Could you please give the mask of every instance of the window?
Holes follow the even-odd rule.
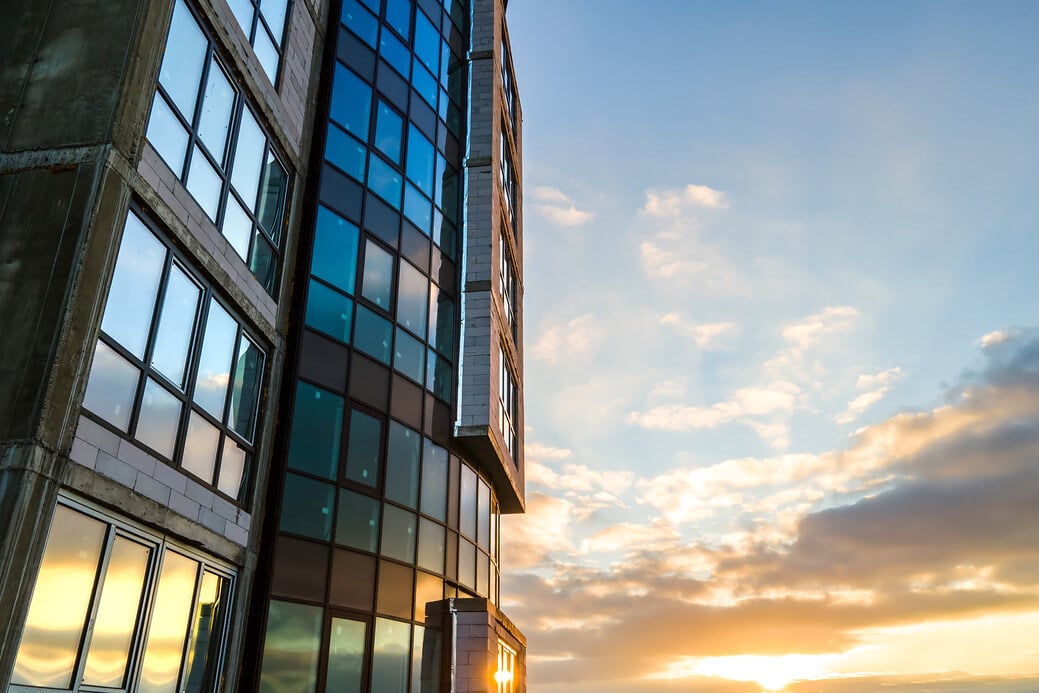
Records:
[[[126,527],[106,517],[59,504],[56,508],[15,663],[11,691],[24,691],[42,688],[70,691],[96,687],[173,693],[177,691],[212,692],[221,689],[220,658],[223,649],[233,580],[231,574],[207,559],[172,546],[157,537]]]
[[[500,290],[503,311],[514,340],[516,337],[516,317],[517,293],[516,280],[512,268],[512,264],[506,241],[505,235],[501,234],[499,241],[500,264],[499,262]]]
[[[131,211],[127,218],[83,404],[90,413],[166,460],[234,499],[240,499],[247,482],[266,355],[238,321],[220,303],[209,288]]]
[[[515,454],[517,442],[516,436],[517,392],[512,374],[507,364],[505,351],[500,350],[499,367],[499,427],[505,441],[507,451],[511,454]]]
[[[501,131],[500,140],[500,184],[510,225],[515,229],[516,219],[515,215],[516,201],[516,195],[515,174],[505,128],[503,124]]]
[[[213,45],[183,0],[176,2],[147,132],[148,140],[181,181],[268,292],[274,295],[278,266],[277,256],[287,196],[287,173],[241,93],[235,87],[218,58]]]
[[[498,645],[497,670],[494,675],[494,679],[497,685],[497,693],[513,693],[514,689],[515,669],[516,652],[499,640]]]
[[[260,63],[272,84],[276,83],[282,52],[282,42],[285,30],[288,0],[228,0],[234,15],[253,48]]]
[[[514,133],[517,125],[516,103],[514,81],[510,65],[510,52],[506,43],[502,40],[500,57],[501,63],[501,75],[506,104],[510,119]]]

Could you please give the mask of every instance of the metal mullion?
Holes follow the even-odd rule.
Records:
[[[94,584],[91,594],[91,604],[84,630],[80,641],[76,664],[74,668],[70,687],[70,691],[78,691],[82,683],[83,672],[92,637],[97,615],[103,583],[103,578],[106,574],[111,555],[111,550],[114,539],[115,530],[112,524],[108,523],[100,561],[94,576]]]
[[[141,360],[142,376],[139,380],[136,390],[130,418],[128,423],[127,434],[136,441],[136,430],[139,418],[144,392],[150,372],[150,362],[154,349],[154,345],[168,284],[170,269],[173,259],[169,247],[164,245],[166,255],[162,271],[160,275],[160,283],[155,303],[153,307],[144,353]]]
[[[161,575],[162,566],[165,560],[166,541],[160,540],[152,545],[153,554],[149,563],[145,584],[142,594],[142,607],[139,619],[139,633],[133,648],[132,662],[127,675],[127,690],[136,690],[144,660],[146,642],[150,631],[154,609],[154,604]]]
[[[221,433],[218,444],[217,455],[214,468],[212,485],[217,488],[222,465],[223,451],[229,434],[228,432],[230,427],[227,423],[229,416],[234,388],[234,374],[237,356],[240,350],[241,341],[243,337],[243,327],[239,324],[237,329],[229,366],[229,375],[227,389],[225,393],[225,400],[220,423],[218,427]]]
[[[182,180],[186,179],[188,160],[188,154],[190,153],[193,134],[193,130],[192,123],[187,120],[180,111],[161,83],[157,81],[157,94],[166,102],[167,106],[176,118],[188,133],[188,143],[184,163],[181,168],[181,171],[177,172],[177,179]]]
[[[205,88],[208,82],[209,71],[212,64],[215,49],[213,42],[208,35],[202,31],[207,41],[207,49],[202,71],[200,76],[195,107],[191,122],[188,131],[189,136],[184,168],[182,179],[186,182],[191,166],[194,151],[198,137],[198,124],[200,120],[205,96]]]
[[[197,370],[205,335],[212,293],[211,289],[204,287],[201,299],[202,304],[198,313],[198,329],[191,342],[187,367],[185,390],[186,405],[182,413],[180,426],[175,447],[175,454],[178,468],[182,468],[183,450],[186,440],[190,417],[193,410],[194,394],[197,377]]]
[[[196,578],[188,620],[186,636],[181,651],[181,664],[176,686],[175,690],[182,690],[181,684],[186,674],[185,669],[187,665],[187,650],[191,643],[191,636],[194,629],[194,622],[200,596],[201,583],[205,572],[205,561],[197,561],[198,565],[196,572]]]

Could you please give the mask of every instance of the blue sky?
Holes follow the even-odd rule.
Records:
[[[909,692],[903,677],[967,691],[992,677],[1007,690],[1039,690],[1039,650],[981,647],[992,632],[1039,626],[1039,554],[996,539],[1027,531],[1027,507],[1039,498],[1039,447],[1018,435],[1039,420],[1039,391],[1029,390],[1036,363],[1039,150],[1038,4],[1027,2],[648,2],[512,0],[508,18],[524,115],[525,373],[529,513],[505,520],[506,610],[529,634],[531,691],[640,690],[797,691],[797,680],[823,681],[833,691],[875,690],[880,676]],[[625,666],[602,666],[645,628],[671,634],[670,645],[633,654]],[[976,514],[990,533],[966,540],[950,534],[949,507]],[[753,629],[740,645],[725,638],[761,608],[784,639]],[[690,609],[689,631],[705,618],[704,638],[687,637],[665,615]],[[976,634],[962,657],[940,637],[959,629]],[[904,529],[918,544],[876,543],[869,532],[897,535]],[[876,579],[852,579],[849,572],[865,556]],[[823,536],[847,550],[817,553]],[[908,560],[937,545],[930,565]]]

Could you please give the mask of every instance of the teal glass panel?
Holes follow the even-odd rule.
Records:
[[[448,454],[447,450],[435,444],[430,439],[425,439],[424,443],[422,467],[421,500],[420,507],[423,513],[442,521],[446,520],[445,502],[447,497],[448,475]]]
[[[333,84],[330,108],[330,117],[363,142],[368,139],[372,92],[371,87],[340,63],[336,63]]]
[[[353,311],[353,300],[318,281],[311,280],[309,284],[305,321],[307,325],[344,342],[349,342]]]
[[[368,186],[396,209],[400,210],[403,179],[401,175],[388,164],[376,156],[369,157],[368,180]]]
[[[357,410],[351,410],[350,426],[347,450],[346,475],[348,479],[374,488],[378,486],[382,443],[382,421]]]
[[[387,450],[387,473],[385,494],[387,498],[412,508],[418,507],[419,460],[422,438],[419,433],[396,422],[390,422]]]
[[[423,343],[403,331],[398,327],[396,331],[394,354],[394,369],[419,383],[422,383],[425,366],[424,362],[426,349]]]
[[[433,210],[432,203],[429,199],[409,183],[405,186],[404,209],[404,213],[424,234],[429,235],[432,222],[432,214]]]
[[[326,541],[331,539],[334,496],[334,486],[289,472],[286,476],[279,528],[283,531],[302,535]]]
[[[307,383],[299,381],[297,387],[288,459],[289,467],[328,479],[335,479],[339,456],[343,423],[344,401],[342,397]]]
[[[329,123],[325,148],[324,158],[343,171],[359,181],[363,181],[367,151],[366,147],[333,123]]]
[[[345,489],[340,489],[336,524],[335,539],[336,543],[374,553],[378,550],[380,503],[377,499]]]
[[[414,563],[416,546],[416,515],[392,505],[386,504],[383,509],[381,555],[407,563]]]
[[[359,235],[358,227],[325,207],[319,205],[315,234],[313,257],[311,263],[311,273],[349,294],[353,294],[356,276]]]
[[[355,319],[355,330],[353,344],[360,350],[387,365],[390,365],[391,345],[393,326],[391,322],[364,306],[358,305]]]

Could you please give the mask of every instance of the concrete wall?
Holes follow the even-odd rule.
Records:
[[[497,656],[499,639],[516,652],[513,693],[526,693],[526,640],[516,627],[490,603],[483,599],[453,599],[446,602],[447,619],[452,635],[448,648],[451,659],[450,688],[451,693],[496,693],[497,687],[494,678],[497,668]]]

